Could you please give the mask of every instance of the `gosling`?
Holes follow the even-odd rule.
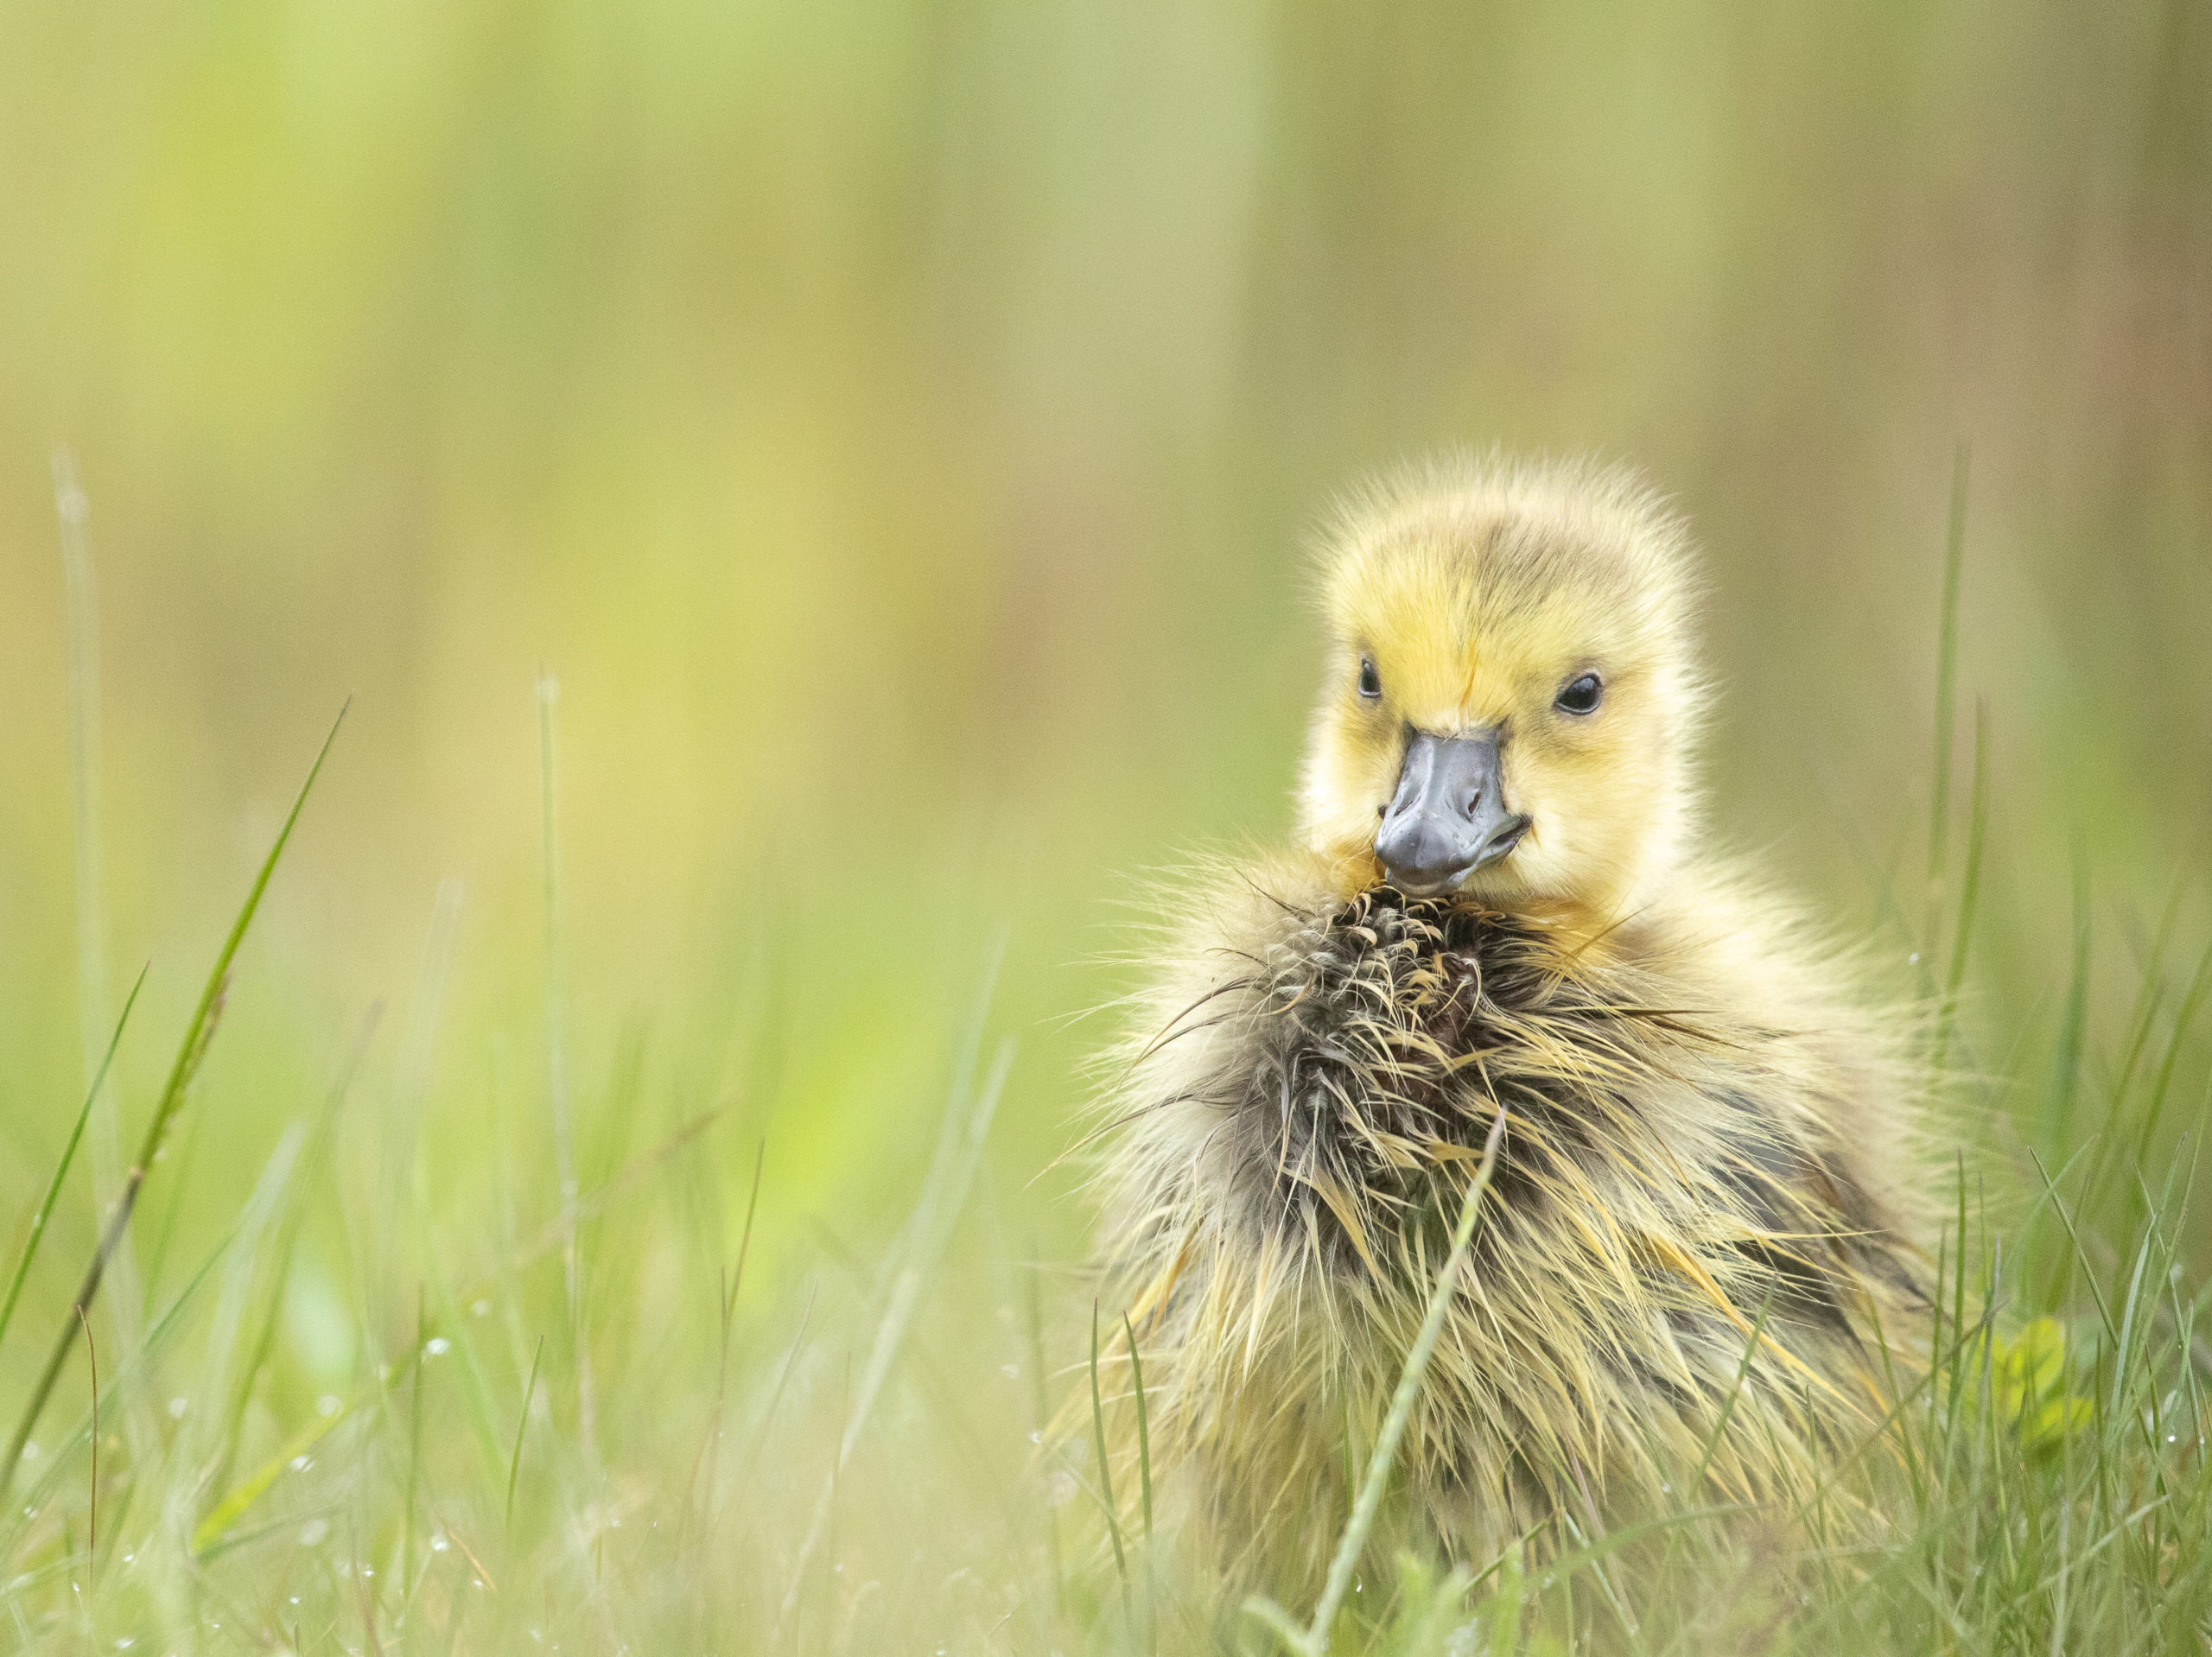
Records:
[[[1851,971],[1783,898],[1700,847],[1692,752],[1707,695],[1690,639],[1694,585],[1686,529],[1632,473],[1592,467],[1460,462],[1402,475],[1344,511],[1323,559],[1329,651],[1300,790],[1300,845],[1212,872],[1173,925],[1107,1094],[1105,1255],[1141,1368],[1110,1352],[1121,1493],[1147,1476],[1208,1556],[1234,1578],[1288,1587],[1318,1583],[1448,1249],[1451,1228],[1497,1117],[1506,1124],[1476,1235],[1404,1440],[1383,1539],[1480,1565],[1511,1542],[1702,1505],[1781,1512],[1878,1428],[1920,1329],[1929,1153],[1895,1016],[1867,1010]]]

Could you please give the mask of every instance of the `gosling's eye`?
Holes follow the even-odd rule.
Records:
[[[1599,676],[1593,673],[1586,673],[1568,682],[1560,692],[1555,700],[1555,706],[1563,712],[1576,715],[1586,715],[1597,710],[1602,699],[1603,687]]]
[[[1382,693],[1382,687],[1378,670],[1372,658],[1362,657],[1357,687],[1360,696],[1371,700],[1379,698]]]

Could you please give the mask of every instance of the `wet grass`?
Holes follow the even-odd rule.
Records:
[[[2212,1479],[2206,1470],[2207,1285],[2183,1247],[2208,1094],[2190,1038],[2212,987],[2212,950],[2173,955],[2179,898],[2163,910],[2115,1043],[2098,1044],[2090,866],[2077,872],[2073,952],[2048,1030],[1995,1032],[2024,1057],[2007,1070],[1977,1062],[1960,1019],[1991,825],[1979,709],[1963,830],[1948,805],[1962,505],[1947,556],[1935,824],[1922,900],[1882,894],[1933,1003],[1928,1074],[1994,1125],[1961,1172],[1939,1258],[1932,1365],[1893,1374],[1884,1428],[1840,1457],[1838,1476],[1762,1527],[1707,1510],[1444,1570],[1363,1546],[1392,1470],[1386,1430],[1317,1603],[1246,1609],[1187,1571],[1154,1516],[1147,1438],[1136,1492],[1114,1490],[1099,1447],[1054,1438],[1046,1423],[1073,1398],[1099,1431],[1099,1339],[1122,1312],[1095,1303],[1083,1273],[1037,1258],[1035,1198],[992,1169],[989,1133],[1017,1060],[992,1011],[1002,938],[972,938],[973,987],[914,1002],[944,1059],[936,1146],[925,1164],[885,1181],[899,1207],[812,1223],[780,1203],[774,1104],[781,967],[769,951],[741,999],[760,1008],[734,1095],[702,1100],[616,1042],[603,1086],[576,1082],[565,995],[552,681],[539,685],[544,871],[542,958],[513,975],[542,987],[542,1072],[512,1080],[505,1026],[448,1022],[454,898],[443,898],[388,1083],[360,1080],[380,1025],[365,1013],[304,1103],[275,1066],[244,1065],[200,1088],[244,939],[295,829],[313,832],[312,768],[180,1032],[163,1084],[142,1105],[140,1153],[100,1223],[52,1227],[58,1205],[90,1205],[79,1153],[118,1042],[150,1039],[134,987],[27,1211],[0,1315],[0,1630],[23,1651],[1150,1652],[1213,1648],[1391,1653],[2180,1652],[2212,1641]],[[145,1219],[142,1189],[221,1217],[150,1252],[143,1306],[92,1350],[104,1268]],[[257,1171],[167,1150],[194,1112],[280,1125]],[[62,1234],[92,1239],[83,1258],[54,1259]],[[1071,1107],[1073,1082],[1029,1081]]]
[[[1012,1215],[973,1176],[1006,1060],[978,1075],[974,1025],[946,1091],[946,1134],[881,1256],[836,1260],[793,1244],[764,1286],[748,1208],[733,1249],[677,1195],[733,1147],[710,1128],[643,1151],[561,1200],[549,1180],[537,1232],[506,1247],[481,1216],[445,1216],[454,1254],[442,1279],[417,1285],[397,1342],[340,1393],[311,1400],[282,1382],[297,1215],[345,1177],[302,1122],[251,1184],[231,1227],[150,1319],[138,1350],[105,1353],[96,1401],[83,1363],[33,1396],[38,1443],[11,1483],[0,1600],[12,1641],[29,1650],[300,1650],[1152,1651],[1232,1647],[1382,1652],[2165,1652],[2202,1648],[2212,1612],[2212,1486],[2205,1470],[2204,1293],[2176,1247],[2194,1164],[2130,1170],[2131,1203],[2098,1168],[2101,1140],[2076,1144],[2024,1210],[2001,1221],[1967,1177],[1942,1254],[1933,1369],[1897,1378],[1891,1420],[1859,1453],[1885,1498],[1872,1525],[1840,1495],[1862,1463],[1762,1536],[1707,1512],[1651,1531],[1585,1535],[1559,1557],[1471,1561],[1451,1571],[1363,1554],[1355,1522],[1323,1600],[1246,1619],[1178,1566],[1171,1537],[1136,1521],[1109,1532],[1100,1514],[1146,1505],[1033,1444],[1046,1409],[1096,1381],[1066,1279],[1006,1250]],[[7,1338],[11,1378],[31,1334],[83,1336],[76,1308],[31,1295]],[[584,1440],[575,1337],[596,1343],[600,1438]],[[573,1232],[588,1298],[572,1338],[565,1248]],[[1388,1488],[1388,1442],[1370,1466],[1360,1513]],[[2126,1104],[2147,1111],[2159,1068],[2143,1063]],[[391,1216],[352,1241],[370,1260],[391,1243]],[[775,1205],[772,1152],[760,1162],[760,1205]]]

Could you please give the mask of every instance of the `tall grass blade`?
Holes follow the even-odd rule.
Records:
[[[153,1321],[139,1347],[121,1359],[99,1394],[102,1400],[118,1403],[155,1364],[182,1328],[183,1312],[198,1301],[199,1292],[238,1239],[236,1227],[214,1246],[158,1318]],[[91,1427],[89,1411],[69,1432],[61,1436],[42,1463],[42,1470],[26,1486],[22,1507],[0,1506],[0,1561],[10,1558],[34,1515],[25,1510],[42,1508],[66,1473],[67,1454],[78,1444],[88,1441]]]
[[[50,458],[64,576],[73,840],[79,1034],[84,1075],[88,1080],[99,1067],[102,1036],[107,1026],[106,921],[101,830],[97,590],[89,542],[89,503],[69,449],[57,446]],[[120,1182],[120,1146],[113,1098],[92,1087],[96,1101],[92,1160],[96,1202],[105,1204]],[[136,1298],[127,1280],[125,1298]]]
[[[897,1352],[929,1272],[934,1268],[969,1186],[1014,1057],[1014,1044],[1010,1037],[1002,1042],[968,1118],[957,1155],[942,1185],[925,1190],[916,1214],[925,1223],[915,1226],[909,1255],[893,1285],[891,1299],[879,1328],[839,1450],[839,1465],[849,1459],[865,1426]]]
[[[211,1488],[226,1489],[243,1435],[245,1420],[257,1380],[275,1350],[278,1327],[299,1239],[308,1213],[309,1184],[321,1166],[336,1127],[339,1114],[363,1057],[382,1017],[380,1006],[372,1006],[353,1050],[338,1073],[302,1159],[302,1175],[288,1190],[261,1327],[235,1386],[222,1439],[223,1447]]]
[[[1147,1543],[1152,1540],[1154,1524],[1153,1484],[1149,1444],[1147,1409],[1141,1356],[1132,1320],[1124,1311],[1125,1331],[1128,1344],[1136,1409],[1140,1463],[1141,1514]]]
[[[1927,921],[1922,930],[1922,947],[1932,967],[1932,953],[1943,901],[1943,886],[1949,840],[1949,807],[1954,741],[1959,606],[1966,516],[1969,448],[1962,440],[1955,450],[1939,627],[1935,740],[1935,760],[1928,867]]]
[[[1501,1108],[1488,1135],[1480,1164],[1465,1197],[1452,1248],[1429,1298],[1424,1320],[1409,1352],[1374,1450],[1353,1512],[1343,1533],[1311,1622],[1302,1635],[1273,1603],[1257,1597],[1246,1601],[1245,1610],[1272,1627],[1302,1657],[1326,1657],[1332,1624],[1348,1593],[1433,1350],[1458,1286],[1484,1196],[1494,1174],[1505,1130],[1506,1113]]]
[[[2070,1136],[2088,1022],[2091,941],[2089,876],[2085,854],[2077,841],[2073,856],[2072,953],[2069,987],[2044,1104],[2042,1148],[2048,1155],[2063,1155]]]
[[[107,1046],[92,1076],[84,1101],[46,1190],[34,1216],[4,1302],[0,1300],[0,1343],[3,1343],[26,1279],[65,1180],[135,1003],[145,981],[148,968],[142,968],[114,1027]]]
[[[1765,1340],[1765,1325],[1771,1310],[1772,1294],[1764,1298],[1727,1396],[1702,1449],[1696,1469],[1686,1489],[1693,1493],[1703,1490],[1705,1478],[1739,1400],[1751,1365]]]
[[[1041,1257],[1033,1235],[1029,1248],[1030,1269],[1024,1273],[1024,1300],[1028,1340],[1034,1442],[1042,1443],[1051,1424],[1052,1410],[1049,1392],[1039,1272],[1034,1263]],[[1058,1612],[1065,1589],[1065,1569],[1061,1553],[1058,1514],[1048,1498],[1043,1507],[1043,1519],[1047,1550],[1053,1611]]]
[[[222,946],[188,1026],[119,1197],[99,1240],[73,1305],[73,1314],[88,1309],[97,1296],[105,1268],[124,1235],[143,1182],[211,1040],[232,963],[346,714],[342,708],[322,744]],[[65,1363],[77,1331],[66,1325],[41,1375],[34,1386],[4,1456],[0,1456],[0,1498],[10,1489],[24,1447]]]
[[[419,1287],[410,1396],[409,1453],[403,1510],[403,1534],[398,1587],[403,1610],[411,1591],[415,1533],[420,1478],[422,1432],[422,1399],[424,1362],[428,1348],[427,1290]]]
[[[541,669],[536,685],[539,733],[544,975],[544,1016],[547,1085],[563,1229],[563,1257],[570,1348],[576,1365],[580,1437],[588,1466],[597,1468],[596,1396],[589,1346],[584,1329],[582,1265],[577,1234],[579,1184],[566,1063],[566,987],[561,932],[560,874],[554,708],[559,695],[559,682],[549,670]]]
[[[204,1403],[187,1417],[170,1441],[175,1464],[195,1469],[194,1483],[213,1491],[226,1487],[232,1455],[232,1413],[219,1400],[232,1398],[242,1423],[247,1391],[242,1372],[252,1352],[248,1327],[257,1287],[266,1276],[264,1245],[275,1239],[280,1250],[285,1216],[299,1199],[299,1173],[305,1146],[314,1137],[308,1125],[296,1121],[287,1127],[239,1210],[232,1235],[238,1246],[231,1249],[200,1344],[199,1373],[190,1394]]]
[[[544,1336],[541,1335],[534,1354],[519,1413],[505,1490],[505,1517],[506,1525],[511,1529],[523,1445],[544,1347]]]
[[[98,1558],[99,1468],[99,1429],[98,1404],[99,1387],[96,1346],[86,1309],[80,1305],[74,1310],[85,1339],[90,1378],[91,1397],[90,1462],[87,1517],[87,1554],[96,1569]]]
[[[934,1163],[904,1235],[903,1258],[877,1329],[858,1392],[847,1414],[837,1451],[801,1546],[779,1613],[779,1623],[787,1623],[796,1608],[809,1563],[820,1543],[830,1517],[837,1477],[868,1426],[876,1398],[896,1356],[928,1274],[934,1267],[968,1191],[1014,1057],[1015,1044],[1010,1037],[1001,1042],[988,1076],[964,1113],[964,1089],[957,1084],[948,1102],[948,1114],[956,1123],[964,1116],[964,1129],[950,1136],[950,1155]],[[978,1014],[978,1030],[997,964],[995,954]]]
[[[2162,1117],[2175,1070],[2184,1049],[2185,1041],[2209,994],[2212,994],[2212,945],[2209,945],[2199,959],[2176,1014],[2167,1044],[2142,1113],[2134,1144],[2136,1165],[2141,1167],[2150,1154],[2152,1139]]]
[[[194,1556],[203,1558],[218,1551],[237,1523],[289,1469],[311,1452],[324,1437],[353,1417],[352,1410],[341,1402],[326,1417],[321,1417],[279,1448],[278,1452],[219,1500],[194,1530],[190,1546]]]
[[[1954,934],[1939,1012],[1932,1070],[1940,1075],[1947,1060],[1956,1023],[1979,894],[1985,848],[1987,816],[1986,703],[1978,697],[1975,706],[1973,766],[1967,854]]]
[[[734,1269],[724,1271],[722,1285],[718,1292],[718,1343],[715,1390],[707,1438],[693,1464],[692,1495],[703,1488],[706,1502],[711,1508],[718,1486],[720,1454],[727,1404],[729,1354],[734,1308],[743,1281],[752,1240],[765,1165],[766,1139],[760,1143]]]
[[[1098,1335],[1098,1306],[1094,1301],[1088,1374],[1094,1427],[1094,1443],[1102,1500],[1118,1574],[1126,1593],[1128,1580],[1128,1570],[1117,1502],[1113,1488],[1110,1462],[1103,1425],[1102,1397],[1098,1376],[1099,1341]]]

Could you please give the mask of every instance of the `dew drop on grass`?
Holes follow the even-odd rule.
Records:
[[[300,1543],[305,1546],[313,1547],[320,1545],[326,1540],[329,1533],[329,1527],[327,1521],[318,1518],[307,1521],[302,1527],[299,1533]]]
[[[303,1454],[293,1457],[289,1463],[291,1470],[296,1472],[304,1472],[313,1466],[313,1458],[308,1455]]]
[[[27,1461],[35,1459],[41,1453],[40,1446],[34,1441],[27,1441],[23,1446],[22,1453],[22,1459]]]
[[[318,1414],[326,1419],[334,1416],[342,1406],[340,1400],[334,1395],[326,1394],[318,1399],[316,1407]]]
[[[450,1350],[450,1343],[445,1336],[433,1337],[425,1346],[426,1355],[432,1357],[442,1356]]]
[[[450,1545],[447,1537],[442,1532],[433,1535],[429,1545],[432,1552],[441,1553],[448,1551]]]
[[[182,1419],[188,1409],[188,1400],[181,1396],[171,1398],[168,1406],[168,1413],[173,1419]]]

